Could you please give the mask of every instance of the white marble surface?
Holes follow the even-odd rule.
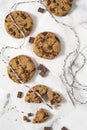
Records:
[[[10,80],[7,74],[7,65],[3,63],[1,59],[0,60],[0,130],[16,130],[14,129],[21,130],[28,130],[26,129],[35,130],[33,129],[40,130],[44,130],[43,127],[52,125],[53,126],[53,130],[60,130],[62,126],[66,126],[71,130],[87,130],[87,122],[86,124],[87,116],[87,105],[78,105],[78,103],[74,109],[73,105],[69,99],[64,86],[59,77],[59,76],[62,72],[62,68],[63,66],[64,60],[67,54],[76,48],[76,39],[72,31],[71,31],[65,27],[60,24],[56,23],[51,17],[49,13],[47,11],[43,14],[42,14],[38,12],[37,13],[38,7],[44,7],[39,3],[31,3],[27,4],[21,5],[16,9],[24,10],[30,13],[33,18],[35,28],[29,37],[27,37],[25,43],[24,47],[20,50],[7,50],[5,54],[11,58],[19,54],[25,54],[30,56],[35,60],[36,64],[42,63],[43,64],[47,67],[49,68],[50,72],[46,78],[42,78],[38,75],[29,83],[27,84],[31,87],[33,85],[40,83],[47,85],[55,91],[59,91],[63,95],[66,100],[65,102],[61,104],[61,107],[57,110],[51,110],[44,104],[37,105],[29,104],[25,104],[24,99],[17,99],[16,96],[18,91],[22,91],[25,93],[28,89],[23,86],[24,85],[19,85]],[[62,42],[62,48],[63,48],[59,56],[53,60],[51,61],[45,60],[38,57],[33,53],[32,49],[32,45],[28,43],[28,40],[30,36],[36,36],[37,33],[48,30],[46,31],[52,31],[57,34],[60,38]],[[62,21],[67,24],[73,27],[74,27],[77,32],[80,39],[81,44],[80,49],[81,51],[87,44],[87,0],[74,0],[72,10],[70,14],[64,17],[54,17],[57,19],[62,22]],[[17,47],[22,44],[22,40],[17,40],[9,36],[6,32],[4,26],[4,21],[5,17],[8,13],[12,5],[16,2],[20,2],[21,1],[20,0],[16,0],[15,1],[11,0],[0,0],[0,51],[3,46],[8,46]],[[24,111],[26,115],[26,113],[31,111],[32,109],[34,113],[38,108],[43,107],[49,109],[53,116],[50,120],[45,123],[34,125],[31,123],[26,123],[22,121],[23,112],[22,114],[21,111]],[[81,83],[87,84],[86,78],[87,76],[87,66],[86,64],[79,74],[77,78],[81,81]],[[87,56],[87,52],[85,48],[84,54]],[[10,109],[15,106],[17,107],[14,109]],[[22,1],[26,1],[25,0],[21,0]],[[31,1],[33,0],[29,0],[27,1]],[[8,96],[10,93],[10,97]]]

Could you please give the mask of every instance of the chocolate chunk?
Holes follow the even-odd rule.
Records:
[[[52,127],[44,127],[44,130],[52,130]]]
[[[65,7],[63,6],[61,9],[64,11],[66,11]]]
[[[26,117],[28,116],[23,116],[23,120],[27,122],[28,122],[32,121]]]
[[[32,43],[34,42],[35,38],[34,37],[30,37],[29,42]]]
[[[45,72],[41,71],[39,74],[43,77],[45,77],[46,73],[45,75]]]
[[[45,32],[41,33],[45,36],[47,35],[47,32]]]
[[[39,7],[38,10],[38,12],[43,13],[45,12],[45,9]]]
[[[61,130],[69,130],[65,127],[62,127]]]
[[[41,64],[40,64],[37,69],[40,70],[42,70],[44,66]]]
[[[21,12],[21,17],[24,19],[26,19],[26,16],[22,13]]]
[[[17,95],[18,98],[22,98],[23,94],[23,92],[19,91]]]
[[[49,0],[47,2],[48,7],[51,3],[51,1]]]
[[[28,113],[28,116],[33,116],[35,114],[31,113]]]
[[[37,69],[41,71],[40,72],[39,74],[43,77],[45,77],[48,70],[44,65],[40,64]]]

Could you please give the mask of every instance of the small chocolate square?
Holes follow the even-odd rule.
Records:
[[[17,95],[18,98],[22,98],[23,94],[23,92],[19,91]]]
[[[62,127],[61,130],[69,130],[65,127]]]
[[[34,43],[35,38],[34,37],[30,37],[29,41],[30,43]]]
[[[38,70],[42,70],[44,66],[41,64],[37,67]]]
[[[45,67],[43,67],[42,71],[45,73],[49,70]]]
[[[46,73],[42,71],[38,74],[40,74],[40,76],[45,77]]]
[[[46,12],[44,11],[46,10],[40,7],[38,8],[38,12],[42,13]]]
[[[44,130],[52,130],[52,127],[44,127]]]

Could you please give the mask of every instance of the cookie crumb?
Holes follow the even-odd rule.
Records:
[[[23,92],[19,91],[17,95],[17,98],[22,98],[23,94]]]
[[[65,126],[60,129],[62,130],[68,130]]]
[[[38,12],[42,13],[46,12],[44,11],[46,10],[40,7],[38,8]]]
[[[52,127],[44,127],[44,130],[52,130]]]
[[[31,113],[28,113],[28,116],[33,116],[35,114]]]
[[[21,113],[24,113],[22,110]]]
[[[34,118],[32,122],[33,123],[41,123],[49,119],[50,115],[46,109],[40,108],[36,113]]]
[[[23,116],[23,121],[30,122],[31,120],[26,117],[28,116]]]
[[[30,37],[29,42],[29,43],[33,43],[35,39],[34,37]]]

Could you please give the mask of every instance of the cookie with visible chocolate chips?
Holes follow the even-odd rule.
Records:
[[[8,33],[9,34],[13,37],[16,38],[24,38],[22,37],[27,36],[31,33],[33,26],[33,21],[31,17],[27,12],[21,11],[15,11],[13,12],[12,12],[6,16],[5,21],[5,26],[6,30]]]
[[[49,12],[50,12],[57,16],[63,16],[67,15],[70,11],[72,6],[72,1],[74,0],[46,0],[46,6]]]
[[[34,63],[31,58],[25,55],[20,55],[18,56],[17,56],[10,60],[8,66],[8,74],[11,79],[15,82],[17,83],[21,83],[20,80],[24,83],[25,83],[32,79],[35,73],[35,69],[36,71]],[[12,70],[11,68],[12,66]]]
[[[32,90],[29,90],[26,95],[25,97],[25,101],[28,102],[37,103],[41,103],[42,101],[42,100],[35,92],[37,92],[42,96],[43,96],[47,93],[48,87],[44,85],[38,84],[40,85],[36,85],[33,87],[31,88],[35,91],[34,93]]]
[[[59,93],[49,90],[47,93],[48,100],[49,100],[52,105],[56,103],[60,103],[62,100],[62,98]]]
[[[61,43],[59,39],[54,33],[50,32],[43,32],[39,34],[35,37],[35,39],[33,45],[33,50],[37,56],[41,57],[42,58],[48,59],[52,59],[56,57],[59,53],[61,49]]]
[[[50,115],[46,109],[40,108],[36,113],[34,118],[32,122],[33,123],[41,123],[49,119],[50,117]]]

